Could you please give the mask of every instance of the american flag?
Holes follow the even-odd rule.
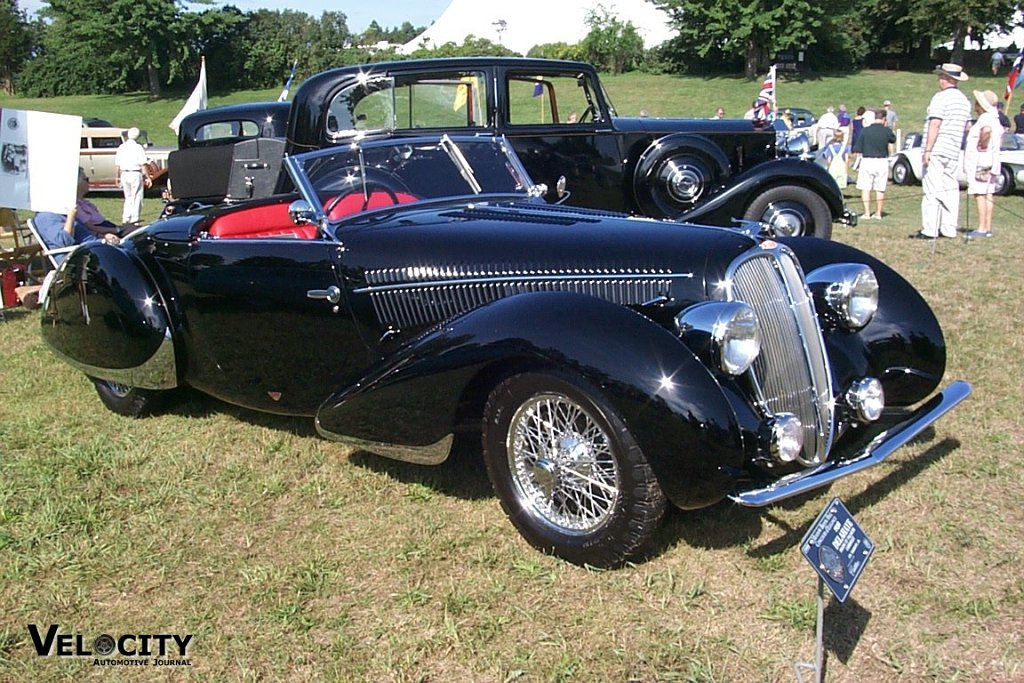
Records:
[[[1008,105],[1011,98],[1013,90],[1019,86],[1024,80],[1024,47],[1017,56],[1012,65],[1007,82],[1004,95],[1004,99]]]
[[[760,120],[764,121],[768,120],[770,112],[774,109],[776,98],[775,93],[776,65],[770,66],[770,68],[767,76],[761,86],[760,92],[757,98],[754,115],[755,120]]]

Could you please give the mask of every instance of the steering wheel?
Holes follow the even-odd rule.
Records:
[[[594,109],[593,105],[588,105],[586,108],[578,118],[576,123],[582,123],[586,121],[588,116],[593,120],[594,113]]]

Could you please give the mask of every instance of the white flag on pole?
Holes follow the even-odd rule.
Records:
[[[205,57],[202,58],[200,73],[198,82],[185,104],[169,125],[177,134],[182,120],[190,114],[207,108],[207,79],[205,65]]]

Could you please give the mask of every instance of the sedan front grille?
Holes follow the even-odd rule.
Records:
[[[801,269],[790,251],[782,246],[770,246],[766,243],[733,263],[729,272],[729,299],[748,303],[758,315],[762,332],[762,350],[750,371],[759,404],[767,416],[785,413],[795,414],[804,426],[804,445],[799,460],[808,465],[824,462],[830,449],[833,433],[833,404],[828,361],[811,297],[805,285]]]

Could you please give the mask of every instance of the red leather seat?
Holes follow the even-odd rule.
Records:
[[[217,217],[207,228],[208,235],[220,239],[251,239],[274,238],[315,239],[317,232],[317,225],[295,225],[287,214],[291,201],[277,202],[230,210]],[[334,220],[366,210],[395,206],[395,198],[400,204],[416,201],[416,196],[403,192],[395,193],[394,197],[387,192],[373,191],[369,196],[364,209],[364,199],[361,192],[354,192],[343,197],[331,210],[329,218]],[[333,197],[324,202],[325,207],[331,205]]]
[[[389,193],[377,190],[370,193],[367,199],[365,209],[363,205],[364,199],[362,192],[356,191],[344,196],[330,211],[329,220],[337,220],[345,216],[350,215],[366,210],[389,207],[397,204],[402,204],[416,201],[416,197],[412,194],[401,192],[396,192],[393,198]],[[324,202],[325,208],[330,205],[334,198],[331,198]]]
[[[274,238],[314,239],[318,230],[315,225],[295,225],[288,216],[289,201],[248,207],[235,211],[229,211],[216,218],[207,228],[207,232],[210,236],[223,239],[249,239]]]

